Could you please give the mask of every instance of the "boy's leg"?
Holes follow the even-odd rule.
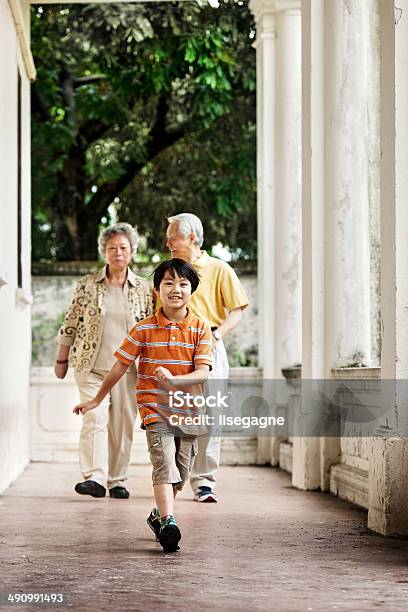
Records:
[[[156,541],[159,541],[160,527],[160,513],[157,506],[152,509],[150,514],[147,519],[147,523],[154,533],[156,537]],[[173,498],[175,499],[178,491],[175,484],[172,485],[173,491]],[[154,492],[156,503],[157,505],[156,495],[155,491],[156,487],[154,487]],[[157,485],[159,487],[163,485]],[[163,508],[162,511],[166,511]],[[174,502],[173,505],[174,507]]]
[[[198,443],[199,437],[195,436],[183,436],[175,438],[176,452],[176,463],[180,476],[181,482],[175,486],[175,496],[178,490],[181,490],[190,477],[198,451]]]
[[[133,439],[133,435],[137,414],[137,410],[135,397],[136,371],[132,367],[118,382],[111,390],[111,402],[108,425],[109,468],[107,486],[111,490],[117,487],[122,487],[123,497],[128,496],[125,486]],[[122,493],[119,489],[117,493]]]
[[[173,460],[178,471],[179,477],[178,482],[170,484],[154,484],[155,499],[160,513],[160,530],[157,535],[157,539],[161,544],[165,552],[173,552],[179,549],[178,543],[181,537],[181,534],[175,522],[173,513],[174,503],[173,497],[175,498],[178,492],[188,480],[197,450],[197,437],[187,436],[189,437],[172,437],[173,443]]]
[[[175,493],[172,484],[167,483],[163,484],[158,484],[153,486],[154,492],[155,501],[159,512],[159,516],[162,518],[170,515],[173,516],[174,514],[174,501]]]
[[[93,481],[106,488],[107,474],[108,452],[108,441],[107,428],[109,408],[109,396],[107,396],[99,406],[93,410],[87,412],[82,418],[82,426],[80,435],[79,452],[80,467],[84,481]],[[98,391],[102,381],[103,377],[93,372],[86,374],[75,372],[75,379],[79,389],[81,402],[87,401],[93,398]]]
[[[174,519],[174,495],[173,490],[181,480],[175,459],[176,455],[176,448],[174,436],[163,423],[154,423],[146,427],[147,444],[153,469],[152,474],[154,493],[159,516],[155,515],[155,508],[151,513],[147,521],[149,525],[155,533],[165,552],[173,552],[179,549],[178,545],[181,535]]]

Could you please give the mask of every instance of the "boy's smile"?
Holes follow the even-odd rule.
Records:
[[[172,278],[170,271],[167,270],[164,274],[158,291],[163,307],[164,314],[169,318],[173,318],[181,319],[186,317],[186,305],[191,296],[191,284],[189,280],[178,276],[176,272]]]

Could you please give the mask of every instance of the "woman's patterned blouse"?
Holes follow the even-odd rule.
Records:
[[[97,273],[86,275],[78,281],[71,304],[68,309],[64,322],[59,331],[57,338],[57,343],[71,346],[69,357],[69,365],[79,372],[86,373],[91,371],[96,359],[101,342],[105,311],[105,302],[108,291],[108,287],[105,282],[107,265]],[[124,290],[124,298],[126,302],[126,310],[128,330],[132,328],[136,323],[153,314],[154,308],[151,287],[147,281],[135,275],[129,268]],[[121,337],[118,341],[118,347],[124,339]]]

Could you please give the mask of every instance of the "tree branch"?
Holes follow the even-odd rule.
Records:
[[[160,153],[182,138],[185,134],[187,124],[181,125],[169,132],[166,128],[166,122],[168,110],[168,102],[164,96],[160,96],[156,109],[156,119],[150,133],[146,147],[147,153],[146,159],[142,162],[133,160],[129,162],[125,165],[123,174],[115,181],[111,181],[101,186],[91,199],[86,207],[88,210],[92,209],[95,215],[100,217],[106,214],[108,207],[112,202],[129,184],[148,162],[152,160]]]
[[[94,142],[100,138],[112,127],[100,120],[89,120],[84,122],[81,126],[78,131],[77,140],[80,141],[84,140],[88,144]]]
[[[94,75],[79,77],[74,77],[74,88],[79,87],[83,85],[91,84],[95,82],[99,82],[99,81],[108,79],[108,76],[104,74],[96,74],[98,75]]]
[[[75,128],[75,105],[74,82],[74,78],[71,72],[67,66],[63,65],[60,74],[60,84],[62,96],[66,110],[67,123],[73,128]]]

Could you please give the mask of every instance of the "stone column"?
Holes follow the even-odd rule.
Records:
[[[332,368],[344,366],[356,362],[369,366],[371,362],[370,261],[368,146],[368,119],[367,56],[369,25],[369,4],[360,0],[325,2],[325,95],[325,159],[326,251],[325,376],[329,377]]]
[[[325,378],[331,378],[331,369],[352,364],[371,366],[370,243],[369,164],[368,91],[368,64],[371,3],[358,0],[325,3],[325,177],[325,202],[326,206],[325,229],[326,238],[325,293]],[[320,450],[321,490],[329,489],[330,467],[340,461],[340,438],[321,437]]]
[[[267,0],[251,0],[250,6],[256,20],[257,36],[254,46],[256,51],[257,85],[257,212],[258,234],[258,293],[259,315],[259,363],[265,379],[272,379],[275,371],[274,350],[273,344],[275,317],[275,247],[274,243],[275,213],[274,181],[275,173],[275,64],[276,42],[276,21],[272,3]],[[264,464],[271,462],[269,438],[258,438],[257,463]]]
[[[396,380],[390,401],[390,411],[378,436],[373,441],[369,472],[369,503],[368,524],[370,528],[385,535],[408,535],[408,438],[408,403],[407,399],[408,357],[408,210],[407,206],[408,196],[407,168],[408,164],[408,76],[407,72],[408,56],[408,0],[400,0],[394,8],[393,0],[383,0],[380,4],[380,42],[381,46],[380,85],[381,110],[380,119],[381,159],[381,195],[380,199],[381,237],[381,298],[382,332],[381,375],[384,381]]]
[[[278,406],[287,405],[287,423],[293,422],[292,413],[296,404],[290,396],[294,393],[293,387],[283,377],[281,368],[290,368],[301,363],[301,22],[300,1],[276,2],[277,38],[276,61],[276,170],[275,174],[276,224],[275,228],[276,252],[276,314],[274,340],[276,369],[274,378],[281,381],[276,386],[275,402]],[[271,441],[271,464],[280,463],[280,445],[283,439],[275,436]]]
[[[325,266],[324,229],[325,211],[324,188],[324,76],[324,0],[303,0],[302,5],[302,282],[302,378],[308,380],[317,379],[316,387],[325,376],[324,361],[324,276]],[[320,438],[299,435],[293,438],[292,484],[301,489],[316,489],[320,487]],[[302,399],[302,413],[306,414],[316,407],[309,405],[309,399]],[[301,416],[296,414],[296,420],[301,430]]]
[[[301,356],[300,308],[301,274],[300,145],[301,86],[300,11],[300,0],[251,0],[250,5],[255,17],[257,28],[257,91],[258,177],[258,269],[260,321],[260,363],[265,381],[283,379],[281,369],[299,363]],[[279,440],[262,438],[258,442],[258,462],[263,463],[271,461],[274,466],[278,462]],[[270,384],[265,391],[271,404],[279,402],[278,396],[269,397]]]
[[[263,368],[264,378],[273,378],[276,370],[273,346],[275,326],[275,244],[274,235],[276,222],[275,201],[275,66],[276,40],[276,21],[273,0],[251,0],[250,6],[255,18],[257,30],[257,37],[255,41],[257,69],[257,177],[258,229],[258,282],[259,316],[259,365]]]
[[[303,334],[302,377],[306,379],[331,379],[331,369],[356,362],[371,365],[370,254],[368,148],[367,40],[369,29],[368,4],[359,0],[324,2],[320,0],[307,0],[302,4],[303,70]],[[302,488],[328,488],[330,468],[339,458],[339,440],[322,437],[320,441],[315,438],[296,439],[294,450],[293,484]],[[301,412],[307,415],[309,406],[303,404]]]
[[[301,23],[300,2],[289,1],[278,3],[277,22],[276,75],[276,167],[275,178],[276,222],[275,230],[276,252],[276,319],[274,336],[276,369],[274,374],[275,378],[282,378],[281,369],[299,365],[301,360]]]

